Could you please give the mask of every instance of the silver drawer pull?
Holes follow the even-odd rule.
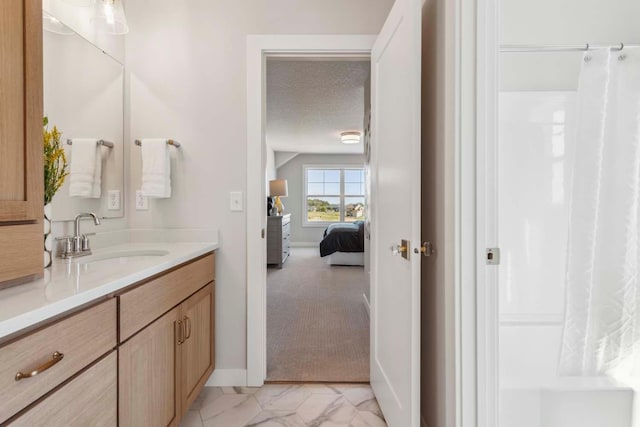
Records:
[[[49,369],[55,365],[63,359],[64,354],[56,351],[52,355],[52,359],[30,372],[26,374],[19,372],[15,375],[15,381],[20,381],[20,380],[34,377],[43,372]]]

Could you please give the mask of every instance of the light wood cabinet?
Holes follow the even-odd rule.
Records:
[[[117,344],[117,314],[115,297],[107,301],[70,316],[10,343],[0,348],[0,387],[3,395],[0,407],[0,423],[7,419],[80,371],[97,359],[115,348]],[[27,375],[34,371],[41,371],[37,375],[16,380],[16,374],[21,373]],[[60,356],[54,357],[54,352]]]
[[[119,296],[120,308],[120,342],[124,341],[136,332],[173,307],[179,304],[206,284],[213,280],[215,273],[215,266],[214,255],[210,254],[200,258],[186,265],[150,280]]]
[[[106,300],[62,317],[3,344],[0,348],[0,389],[4,390],[0,404],[0,425],[39,426],[131,426],[135,427],[176,426],[201,391],[215,366],[215,282],[214,271],[215,255],[210,253],[144,281],[133,285]]]
[[[0,241],[0,285],[43,274],[43,232],[42,228],[43,210],[43,176],[42,121],[43,114],[42,77],[42,0],[1,0],[0,5]]]
[[[117,354],[113,352],[106,357],[35,406],[22,415],[11,425],[17,427],[47,427],[54,426],[77,427],[112,427],[117,425]]]
[[[215,367],[214,344],[215,295],[214,272],[214,254],[209,254],[120,295],[120,310],[121,340],[119,360],[119,425],[123,427],[154,426],[174,426],[198,396]],[[165,306],[174,307],[168,313],[148,323],[151,316]]]
[[[211,283],[188,299],[181,305],[182,315],[182,322],[185,331],[184,340],[178,348],[180,355],[180,379],[181,383],[180,395],[182,414],[190,407],[211,374],[214,367],[215,350],[213,337],[214,333],[214,321],[215,301],[214,284]]]
[[[176,391],[177,358],[176,351],[176,331],[179,319],[180,309],[176,307],[119,347],[119,425],[123,427],[152,426],[172,426],[177,425],[179,410],[177,406]]]

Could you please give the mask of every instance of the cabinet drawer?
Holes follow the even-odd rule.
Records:
[[[214,253],[206,256],[139,286],[119,296],[120,302],[120,342],[125,340],[144,327],[180,303],[208,283],[214,280],[215,270],[215,262]]]
[[[3,397],[0,406],[0,423],[24,408],[115,347],[117,339],[116,327],[117,323],[116,302],[113,298],[108,301],[80,312],[0,348],[0,387]],[[26,374],[39,368],[44,369],[49,364],[49,368],[34,376],[16,381],[16,374],[20,372]],[[62,357],[53,357],[54,352],[60,353]]]
[[[94,427],[109,427],[117,425],[117,364],[116,351],[111,354],[90,368],[16,419],[12,426],[26,426],[33,427],[37,426]]]

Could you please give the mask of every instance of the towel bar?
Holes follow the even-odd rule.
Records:
[[[172,139],[169,139],[165,142],[169,145],[171,145],[177,148],[181,146],[181,145],[179,142]],[[142,144],[141,140],[136,139],[135,141],[135,145],[139,146],[143,145]]]
[[[114,146],[115,145],[111,142],[103,140],[98,140],[97,143],[97,145],[101,145],[109,148],[113,148]],[[72,145],[72,141],[71,139],[67,139],[67,145]]]

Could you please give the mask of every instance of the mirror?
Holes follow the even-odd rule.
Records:
[[[50,15],[45,15],[43,37],[44,113],[48,116],[50,130],[55,124],[62,134],[61,138],[69,164],[69,171],[73,162],[73,146],[67,143],[75,138],[87,138],[106,141],[114,146],[99,145],[101,160],[101,181],[100,196],[93,198],[70,196],[70,175],[52,199],[52,220],[57,221],[69,221],[79,212],[95,212],[100,218],[113,218],[122,217],[124,213],[124,117],[124,68],[122,64],[98,48]]]

